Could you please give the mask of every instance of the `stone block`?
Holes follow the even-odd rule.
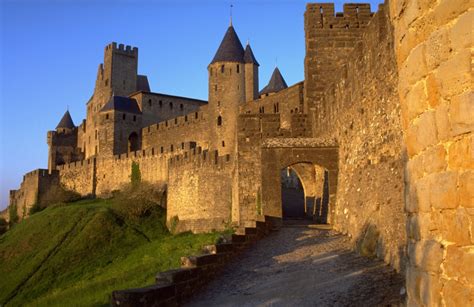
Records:
[[[458,95],[452,98],[451,103],[449,107],[449,113],[451,121],[452,132],[454,136],[456,136],[468,132],[474,131],[474,92],[470,90],[460,95]]]
[[[455,141],[449,145],[448,152],[448,164],[451,169],[456,170],[470,169],[474,169],[474,135],[469,135],[461,138]]]
[[[426,87],[428,102],[429,106],[433,108],[435,107],[439,104],[440,100],[440,96],[438,87],[439,87],[438,83],[436,79],[432,73],[431,73],[427,76],[426,81]]]
[[[460,247],[453,245],[447,247],[446,259],[444,262],[444,266],[446,275],[450,278],[454,278],[464,282],[468,284],[474,284],[474,247]]]
[[[407,131],[406,138],[407,147],[408,153],[410,157],[417,154],[426,148],[426,147],[437,143],[437,134],[435,120],[435,111],[426,111],[418,118],[412,122]]]
[[[122,290],[118,291],[113,291],[111,299],[111,305],[116,306],[124,306],[128,307],[137,306],[177,306],[177,302],[174,300],[176,292],[176,287],[172,284],[159,284],[144,288]]]
[[[433,208],[441,209],[456,208],[459,203],[459,196],[457,190],[457,173],[449,171],[447,172],[437,173],[429,176],[430,180],[430,201]]]
[[[467,208],[474,208],[474,170],[470,170],[459,174],[459,202],[460,206]]]
[[[451,29],[451,44],[454,50],[455,51],[466,48],[470,48],[473,44],[473,25],[472,23],[474,19],[474,10],[469,10],[460,16],[454,24]]]
[[[407,106],[408,116],[409,120],[412,120],[424,112],[428,107],[426,85],[425,80],[420,80],[414,85],[408,93],[406,97],[405,102]]]
[[[439,85],[440,93],[441,97],[448,100],[453,96],[460,94],[470,89],[471,85],[471,55],[470,50],[464,50],[455,54],[448,60],[441,63],[435,73],[435,76]]]
[[[428,72],[426,64],[425,55],[425,44],[420,44],[411,50],[411,52],[407,58],[400,71],[400,79],[406,79],[409,85],[413,85],[424,77]]]
[[[445,306],[472,306],[474,299],[474,290],[472,286],[471,287],[467,285],[461,283],[453,279],[452,279],[445,282],[443,289],[443,295]]]
[[[425,55],[427,66],[430,71],[435,69],[441,63],[448,59],[452,51],[449,34],[450,32],[445,28],[441,28],[431,33],[431,34],[426,42]]]
[[[416,192],[416,206],[417,212],[430,212],[431,208],[430,204],[431,204],[430,196],[431,192],[430,186],[431,180],[432,179],[428,176],[421,179],[417,181],[415,186]]]
[[[468,213],[465,208],[459,208],[455,210],[443,210],[440,216],[440,222],[439,224],[443,240],[445,240],[456,244],[459,246],[467,245],[471,243],[470,235],[469,231],[470,227],[470,221]]]
[[[412,266],[408,266],[406,272],[406,287],[408,295],[408,297],[411,301],[414,307],[415,306],[420,306],[421,296],[421,276],[422,272]]]
[[[423,160],[424,172],[428,174],[436,173],[445,170],[447,166],[446,155],[446,149],[441,145],[437,145],[430,148],[425,151],[423,155]]]
[[[158,282],[165,283],[163,282],[173,283],[182,282],[187,280],[192,279],[198,278],[200,272],[200,268],[182,268],[178,269],[170,270],[167,271],[158,273],[155,278],[156,282]]]
[[[421,276],[420,287],[420,300],[423,306],[442,306],[441,285],[440,278],[438,274],[431,274],[423,272],[419,275]]]
[[[445,141],[449,138],[450,138],[452,134],[451,131],[451,126],[448,114],[448,107],[446,102],[443,102],[436,108],[435,113],[435,120],[437,131],[438,139],[441,141]]]
[[[432,240],[427,241],[423,241],[417,244],[421,246],[419,250],[420,254],[421,252],[421,257],[419,265],[422,270],[427,272],[440,273],[440,265],[443,260],[443,256],[444,250],[442,245],[436,241]]]

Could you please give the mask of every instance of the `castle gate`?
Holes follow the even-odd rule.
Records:
[[[333,144],[329,144],[310,138],[269,138],[264,141],[262,145],[262,206],[263,214],[279,218],[283,217],[281,190],[281,173],[282,169],[290,168],[296,173],[303,186],[305,197],[305,209],[309,212],[321,211],[321,208],[316,207],[315,197],[317,196],[318,183],[317,178],[318,174],[324,176],[327,194],[329,195],[329,207],[327,210],[327,216],[319,220],[321,222],[332,222],[331,218],[336,198],[338,167],[338,147]],[[309,200],[313,200],[311,206],[309,206]]]

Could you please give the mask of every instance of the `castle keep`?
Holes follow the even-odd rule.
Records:
[[[474,214],[474,108],[472,92],[472,28],[473,10],[468,1],[414,1],[400,0],[381,4],[377,13],[372,13],[369,4],[345,4],[343,13],[335,13],[333,3],[308,3],[305,14],[305,80],[288,86],[277,67],[264,89],[259,89],[259,63],[249,44],[244,47],[231,23],[208,68],[208,101],[151,92],[146,76],[137,74],[138,48],[112,43],[104,49],[104,63],[99,65],[94,92],[88,102],[86,119],[76,126],[67,111],[54,130],[47,133],[49,149],[47,170],[36,170],[25,175],[20,190],[10,191],[10,205],[22,217],[53,187],[58,185],[83,195],[106,197],[130,182],[132,164],[139,165],[142,181],[167,187],[167,221],[177,221],[177,231],[203,232],[233,226],[237,228],[252,227],[265,216],[282,219],[282,171],[296,175],[303,186],[305,213],[320,222],[326,222],[352,239],[355,248],[363,254],[380,257],[398,270],[406,272],[409,305],[459,305],[473,300],[474,286]]]

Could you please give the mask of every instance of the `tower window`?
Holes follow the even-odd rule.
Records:
[[[108,79],[106,79],[105,82],[105,86],[108,86]]]
[[[198,119],[198,112],[195,112],[195,119]]]
[[[224,65],[221,65],[221,73],[224,73],[225,67],[224,69]]]
[[[123,120],[127,119],[126,118],[126,114],[123,114],[122,117]]]
[[[95,130],[95,137],[96,141],[98,137],[98,132],[99,131]]]
[[[173,152],[174,150],[174,146],[172,145],[170,145],[170,151]]]
[[[237,64],[237,73],[240,73],[240,66],[241,65]]]
[[[164,151],[164,149],[162,145],[160,148],[160,153],[163,153]]]
[[[109,119],[109,114],[106,114],[106,119]]]
[[[222,141],[222,147],[225,147],[225,141]]]
[[[151,108],[152,104],[152,100],[150,98],[148,101],[148,104]]]
[[[217,121],[217,125],[220,126],[222,125],[222,117],[220,116],[218,116]]]
[[[217,91],[217,85],[214,85],[214,90]]]
[[[220,106],[220,101],[218,101],[217,104],[217,106]]]
[[[136,121],[136,116],[134,114],[133,119],[133,121]]]
[[[181,144],[181,148],[184,149],[185,145],[183,141]]]
[[[160,109],[163,105],[162,100],[160,100],[159,103],[159,104]]]
[[[180,104],[180,109],[182,112],[184,108],[183,104]]]
[[[173,104],[171,101],[169,104],[170,109],[173,109]]]

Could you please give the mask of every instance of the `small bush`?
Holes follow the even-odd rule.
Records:
[[[166,204],[166,187],[163,185],[155,185],[141,182],[143,183],[126,186],[120,192],[114,193],[116,207],[117,211],[126,217],[133,219],[137,219],[151,215],[157,208],[165,208]]]
[[[140,185],[141,181],[141,175],[140,168],[138,163],[134,161],[133,163],[132,161],[131,172],[131,181],[132,187],[136,187]]]

